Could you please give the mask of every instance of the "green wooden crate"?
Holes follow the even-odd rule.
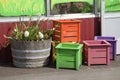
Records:
[[[56,56],[57,54],[56,63],[56,67],[57,69],[62,68],[75,68],[77,71],[82,63],[82,47],[83,45],[82,44],[70,43],[59,43],[56,47]]]

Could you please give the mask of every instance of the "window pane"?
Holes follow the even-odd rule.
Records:
[[[51,0],[51,14],[65,14],[78,13],[89,13],[93,12],[93,0]]]
[[[105,11],[108,12],[120,11],[120,0],[106,0],[105,3]]]
[[[119,11],[120,13],[120,0],[105,0],[105,12],[118,12]],[[99,12],[100,10],[100,1],[102,0],[97,0],[99,1],[98,10]]]
[[[0,15],[3,16],[13,16],[28,15],[36,15],[40,13],[43,14],[45,13],[45,7],[44,0],[0,0]]]

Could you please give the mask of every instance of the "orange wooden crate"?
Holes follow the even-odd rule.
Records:
[[[55,32],[54,35],[54,39],[52,40],[63,42],[80,42],[80,25],[81,21],[79,20],[71,20],[65,19],[67,20],[55,20],[53,21],[53,25],[56,26]]]

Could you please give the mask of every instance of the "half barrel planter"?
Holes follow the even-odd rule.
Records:
[[[72,68],[78,70],[80,66],[81,64],[82,66],[82,50],[83,44],[71,43],[59,43],[56,47],[56,56],[57,54],[56,63],[56,67],[57,69],[62,68]]]
[[[111,47],[110,43],[106,42],[108,41],[102,40],[85,40],[87,41],[83,41],[84,46],[83,51],[83,63],[87,64],[89,66],[92,64],[105,64],[109,65],[110,63],[110,45]]]
[[[42,67],[48,65],[50,53],[51,45],[51,39],[47,40],[41,41],[29,41],[15,40],[11,40],[11,49],[12,53],[13,61],[14,66],[19,67],[25,68],[29,68]]]
[[[116,60],[116,44],[117,40],[115,40],[115,37],[109,36],[95,36],[95,40],[104,40],[108,41],[111,45],[110,50],[110,59],[112,60]]]

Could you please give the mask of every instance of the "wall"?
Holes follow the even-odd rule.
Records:
[[[102,27],[102,35],[105,36],[115,36],[115,37],[117,40],[117,54],[120,54],[120,49],[119,51],[120,47],[120,12],[116,12],[112,13],[105,13],[105,17],[104,24],[106,26]]]
[[[4,38],[3,35],[10,35],[11,32],[13,28],[12,26],[15,24],[13,22],[9,23],[11,22],[0,22],[0,62],[12,62],[12,58],[11,54],[10,45],[6,47],[4,47],[7,41],[8,40]]]

